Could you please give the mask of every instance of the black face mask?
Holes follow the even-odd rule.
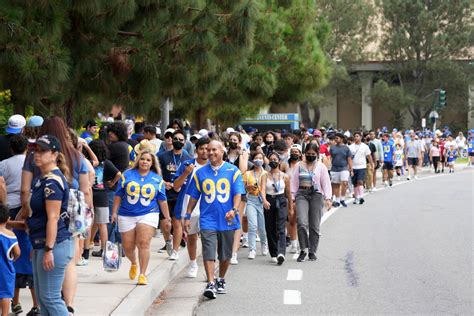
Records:
[[[312,156],[306,155],[305,158],[306,156],[306,161],[310,162],[314,162],[315,161],[317,157],[316,156]]]
[[[300,158],[301,157],[297,154],[291,154],[289,158],[290,160],[295,161],[299,160]]]
[[[181,142],[177,141],[173,141],[173,148],[176,150],[181,150],[183,148],[184,144]]]
[[[237,149],[238,145],[238,143],[234,142],[230,141],[232,142],[229,142],[229,149]]]
[[[273,144],[273,141],[270,141],[266,140],[263,142],[267,145],[269,145]]]
[[[275,161],[271,161],[270,163],[269,161],[269,166],[273,169],[274,169],[278,168],[279,164],[279,163]]]

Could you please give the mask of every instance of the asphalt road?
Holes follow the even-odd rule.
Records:
[[[204,300],[195,310],[196,315],[252,315],[379,314],[450,314],[473,315],[473,196],[474,172],[464,171],[452,174],[433,176],[393,187],[367,196],[365,205],[354,205],[337,210],[323,225],[317,261],[299,263],[288,254],[286,262],[281,266],[270,263],[268,257],[258,256],[253,262],[247,259],[247,250],[240,250],[238,266],[232,266],[226,278],[228,293],[212,301]],[[288,277],[298,279],[287,281]]]

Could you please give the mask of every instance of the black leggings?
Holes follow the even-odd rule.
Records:
[[[435,172],[439,171],[438,170],[438,164],[440,161],[440,157],[438,156],[433,156],[432,159],[433,164]]]

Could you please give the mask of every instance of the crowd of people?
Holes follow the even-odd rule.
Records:
[[[253,128],[229,128],[221,133],[203,129],[193,134],[184,129],[180,120],[174,120],[163,133],[156,126],[131,120],[108,122],[87,121],[80,137],[61,118],[13,115],[8,121],[5,136],[0,136],[0,284],[2,315],[22,312],[18,291],[26,286],[30,289],[34,305],[27,315],[72,315],[77,281],[76,266],[88,266],[90,256],[103,257],[109,236],[122,244],[125,256],[130,261],[129,278],[141,286],[148,283],[146,273],[151,251],[167,252],[169,260],[178,260],[180,247],[186,247],[190,258],[187,276],[194,279],[198,273],[197,257],[198,238],[201,237],[203,261],[208,282],[203,294],[211,300],[226,291],[225,276],[229,266],[239,264],[238,249],[248,248],[248,260],[254,260],[259,253],[278,266],[285,262],[287,253],[297,253],[297,262],[315,261],[320,237],[320,226],[324,211],[336,207],[348,207],[349,198],[357,205],[365,203],[366,194],[376,190],[377,173],[382,173],[383,185],[390,187],[395,179],[417,180],[420,167],[431,166],[435,173],[456,171],[454,163],[458,157],[467,157],[470,165],[474,165],[474,130],[469,130],[467,138],[460,132],[456,138],[447,128],[435,131],[423,130],[389,131],[385,128],[367,131],[346,131],[330,128],[266,131],[261,133]],[[88,208],[94,211],[94,225],[88,235],[74,236],[69,230],[68,205],[70,189],[81,190]],[[160,249],[151,249],[151,242],[158,228],[162,233],[165,245]],[[219,262],[218,277],[214,276],[216,258]],[[121,233],[117,238],[109,232],[117,230]]]

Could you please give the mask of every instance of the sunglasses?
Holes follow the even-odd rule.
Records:
[[[181,138],[175,137],[174,136],[173,141],[184,142],[184,138]]]

